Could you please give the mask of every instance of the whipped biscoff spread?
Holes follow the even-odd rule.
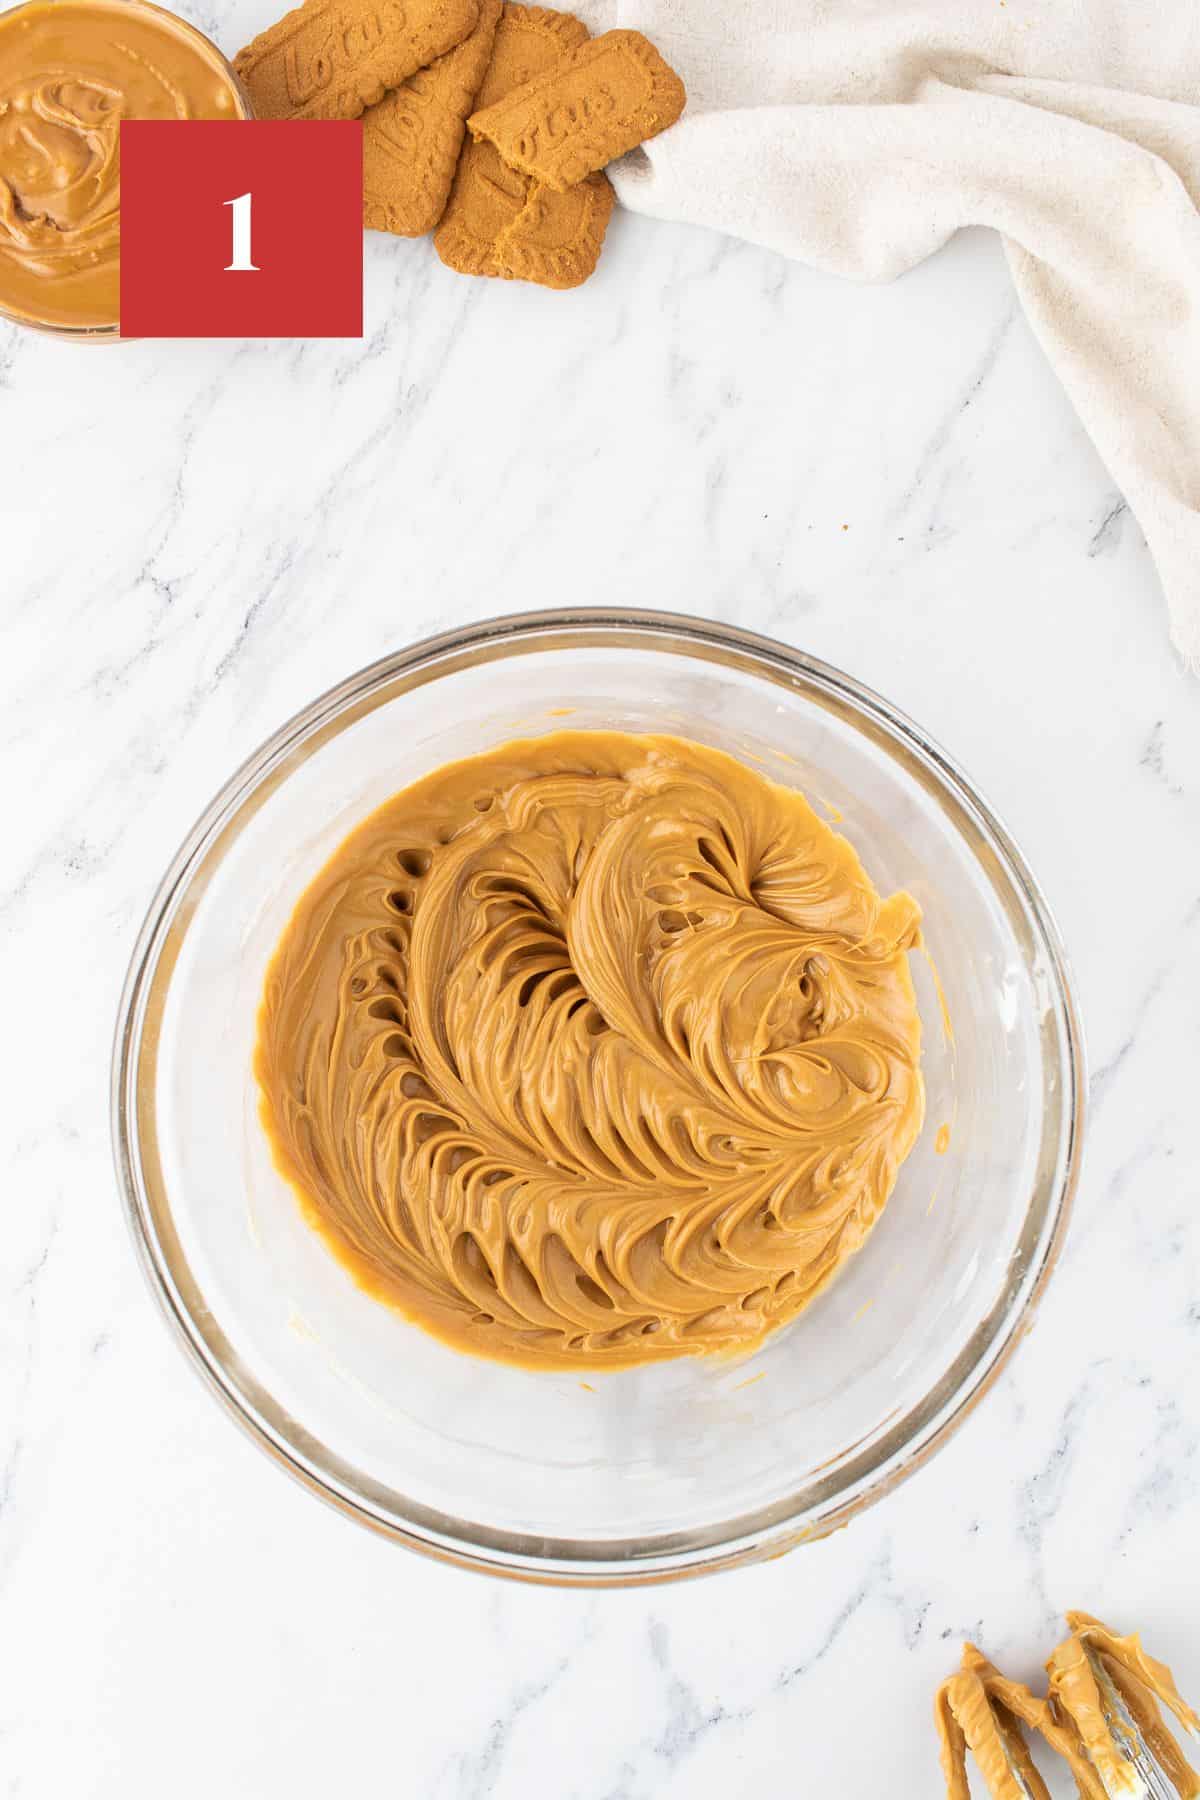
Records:
[[[119,138],[121,119],[231,119],[243,116],[243,100],[221,59],[200,35],[167,14],[133,0],[38,0],[0,17],[0,308],[19,319],[52,327],[115,328],[119,319]]]
[[[724,754],[677,738],[588,731],[553,733],[444,767],[394,797],[350,836],[301,898],[268,970],[255,1063],[274,1152],[312,1220],[362,1285],[455,1346],[514,1363],[546,1367],[620,1366],[697,1352],[739,1350],[798,1313],[868,1235],[923,1121],[919,1018],[905,953],[919,938],[919,908],[907,893],[881,900],[852,849],[803,800]]]

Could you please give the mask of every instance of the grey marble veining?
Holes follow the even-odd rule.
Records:
[[[5,1201],[0,1280],[0,1795],[98,1800],[384,1793],[420,1800],[710,1800],[733,1793],[921,1797],[938,1792],[929,1697],[968,1633],[1018,1674],[1034,1674],[1067,1604],[1138,1624],[1200,1694],[1196,1522],[1200,1495],[1200,1158],[1195,1131],[1200,1037],[1200,687],[1177,668],[1146,547],[1016,312],[998,245],[973,234],[893,288],[852,288],[705,234],[619,217],[598,278],[573,297],[467,282],[444,271],[426,247],[369,239],[363,344],[138,344],[88,352],[0,330],[4,550],[0,733],[6,828],[0,840]],[[875,684],[946,743],[1005,817],[1041,878],[1072,952],[1094,1068],[1092,1126],[1075,1227],[1037,1328],[989,1399],[923,1473],[844,1533],[768,1566],[657,1592],[584,1595],[508,1587],[428,1565],[351,1527],[284,1480],[213,1407],[156,1318],[127,1242],[110,1173],[106,1082],[111,1027],[128,952],[155,880],[198,810],[244,755],[312,694],[386,649],[456,622],[522,606],[616,601],[680,607],[777,634]],[[230,4],[202,19],[231,49],[265,19]]]

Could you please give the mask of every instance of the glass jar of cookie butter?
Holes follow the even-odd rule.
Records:
[[[247,119],[251,104],[231,66],[201,31],[147,0],[31,0],[0,15],[0,318],[81,341],[112,341],[119,338],[120,126],[121,119]]]

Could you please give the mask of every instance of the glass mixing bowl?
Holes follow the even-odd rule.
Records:
[[[465,628],[392,655],[344,682],[283,727],[225,786],[186,840],[156,895],[136,948],[119,1016],[112,1085],[118,1174],[147,1276],[185,1347],[229,1411],[287,1469],[347,1513],[420,1550],[494,1572],[582,1584],[644,1582],[768,1556],[839,1526],[924,1463],[980,1399],[1025,1330],[1060,1250],[1078,1167],[1084,1076],[1080,1033],[1059,938],[1034,881],[1006,831],[946,756],[885,702],[835,670],[763,637],[682,616],[610,610],[526,614]],[[264,968],[299,894],[351,828],[392,793],[443,762],[564,725],[684,734],[742,757],[824,806],[855,845],[880,888],[907,887],[923,905],[929,957],[912,959],[925,1035],[926,1127],[871,1238],[810,1310],[739,1362],[696,1358],[589,1378],[518,1370],[457,1354],[361,1291],[309,1227],[267,1152],[250,1064]]]
[[[218,74],[229,91],[229,119],[247,121],[253,118],[253,106],[238,74],[214,43],[198,28],[165,7],[154,4],[152,0],[99,0],[100,5],[117,19],[124,13],[161,22]],[[0,321],[73,342],[89,344],[136,341],[121,337],[119,319],[86,323],[65,323],[51,315],[46,316],[4,297],[3,267],[0,265]],[[46,0],[25,0],[18,6],[0,10],[0,31],[20,23],[24,14],[39,16],[45,12]]]

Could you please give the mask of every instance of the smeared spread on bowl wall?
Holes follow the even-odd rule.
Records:
[[[923,1120],[919,1017],[905,952],[919,940],[919,907],[905,892],[881,899],[850,846],[802,798],[718,751],[670,737],[564,730],[447,766],[395,796],[349,837],[302,897],[271,963],[260,1015],[256,1068],[274,1151],[311,1219],[363,1286],[457,1347],[527,1366],[614,1367],[692,1353],[743,1349],[800,1311],[862,1242],[882,1211]]]

